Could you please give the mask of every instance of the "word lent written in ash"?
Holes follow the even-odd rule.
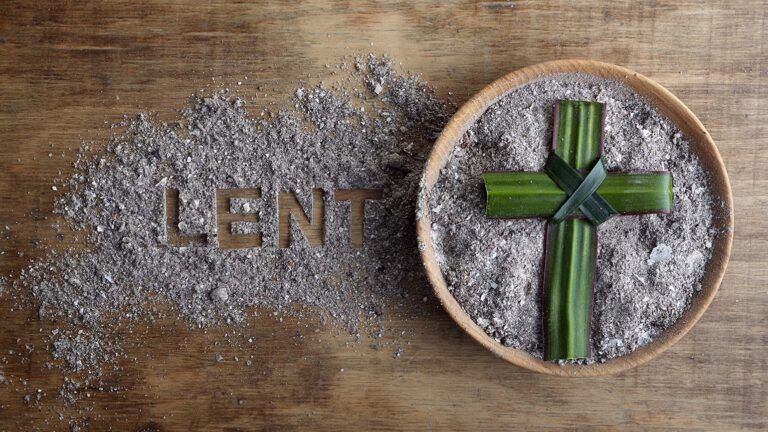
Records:
[[[247,206],[243,211],[233,211],[232,200],[241,199],[256,203],[262,199],[261,189],[255,188],[229,188],[216,190],[216,220],[215,224],[220,248],[227,249],[257,248],[262,246],[262,233],[249,231],[243,234],[234,229],[236,223],[259,223],[259,212]],[[312,189],[311,210],[306,213],[293,192],[279,192],[278,197],[278,231],[278,247],[283,248],[289,247],[292,241],[291,218],[296,224],[298,229],[302,231],[311,247],[322,245],[325,231],[324,214],[324,193],[322,189]],[[346,201],[350,203],[349,237],[352,248],[359,248],[363,247],[365,203],[369,200],[378,200],[382,198],[382,191],[374,189],[344,189],[333,191],[334,201]],[[208,234],[181,235],[178,226],[180,208],[179,201],[179,191],[175,189],[165,189],[165,220],[168,246],[199,246],[208,244]]]

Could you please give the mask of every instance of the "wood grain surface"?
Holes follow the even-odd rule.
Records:
[[[338,430],[768,430],[768,366],[765,351],[768,341],[768,224],[762,215],[768,206],[768,130],[765,31],[768,2],[752,0],[562,1],[465,2],[461,1],[294,1],[254,2],[218,0],[29,1],[6,0],[0,3],[0,223],[11,226],[12,237],[0,240],[0,270],[15,273],[40,252],[39,244],[50,239],[51,179],[68,170],[79,142],[105,138],[108,123],[142,108],[158,112],[159,118],[172,119],[188,95],[200,88],[227,84],[256,105],[282,102],[299,81],[315,82],[329,73],[325,66],[353,53],[386,52],[428,80],[439,93],[461,103],[485,85],[512,70],[551,59],[588,58],[622,65],[648,76],[676,94],[708,128],[722,155],[732,181],[736,224],[732,258],[720,292],[700,322],[680,342],[650,363],[617,376],[570,380],[526,372],[499,359],[462,332],[435,301],[426,282],[414,287],[405,300],[405,311],[387,319],[389,330],[406,333],[405,339],[358,342],[323,322],[279,322],[262,313],[247,330],[255,341],[234,348],[222,342],[227,328],[191,331],[170,316],[154,325],[126,335],[124,371],[118,376],[104,376],[105,385],[120,387],[119,393],[87,389],[79,406],[65,406],[56,394],[62,383],[61,371],[44,365],[51,361],[43,336],[48,328],[29,311],[0,298],[0,369],[12,382],[0,386],[0,430],[67,430],[69,416],[87,417],[89,430],[163,431]],[[24,403],[23,396],[41,389],[41,402]],[[217,364],[213,353],[220,353],[226,360]]]

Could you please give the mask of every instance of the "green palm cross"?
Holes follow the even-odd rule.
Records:
[[[603,104],[595,102],[560,100],[555,107],[553,149],[544,172],[492,172],[483,174],[486,193],[486,216],[490,218],[517,218],[548,217],[545,245],[545,360],[579,359],[588,357],[590,353],[589,337],[591,324],[592,288],[595,277],[597,256],[597,226],[615,214],[669,213],[673,208],[672,176],[667,172],[634,174],[622,173],[606,173],[600,157],[602,140]]]

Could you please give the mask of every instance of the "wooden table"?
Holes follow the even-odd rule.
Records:
[[[768,224],[761,214],[768,208],[768,91],[766,1],[523,1],[505,2],[419,1],[275,2],[122,0],[101,2],[4,0],[0,6],[0,223],[13,226],[12,239],[0,240],[2,271],[16,273],[39,252],[34,241],[50,235],[51,179],[70,166],[73,150],[84,139],[104,139],[106,123],[141,109],[157,110],[162,118],[174,118],[186,96],[203,86],[245,82],[237,91],[267,102],[281,100],[300,81],[327,75],[325,65],[351,53],[386,52],[459,103],[506,71],[546,60],[579,57],[618,63],[647,75],[677,94],[705,123],[719,147],[732,179],[736,213],[736,233],[732,260],[720,294],[700,323],[679,344],[651,363],[617,377],[571,380],[532,374],[502,362],[461,333],[435,301],[419,302],[430,291],[426,286],[416,288],[414,306],[387,325],[407,332],[409,344],[356,342],[332,328],[315,322],[301,332],[319,336],[297,338],[295,324],[262,318],[251,324],[255,342],[235,349],[219,343],[226,329],[194,332],[170,319],[128,337],[126,371],[105,381],[123,389],[116,393],[91,389],[77,407],[65,407],[56,394],[62,383],[61,371],[44,368],[50,358],[42,336],[47,327],[5,298],[0,310],[0,369],[12,382],[0,387],[0,430],[67,429],[69,416],[88,416],[90,430],[184,431],[189,430],[486,430],[519,428],[523,430],[731,430],[768,428],[767,355],[768,335]],[[42,389],[42,403],[24,403],[23,395]],[[254,358],[251,368],[233,356]],[[217,364],[212,353],[220,352],[226,360]]]

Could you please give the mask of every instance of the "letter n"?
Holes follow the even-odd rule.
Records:
[[[289,247],[292,241],[291,219],[293,219],[301,230],[311,246],[318,246],[323,244],[324,240],[324,198],[322,189],[313,189],[311,207],[307,213],[303,208],[292,192],[279,192],[279,217],[278,241],[280,249]],[[311,217],[307,217],[308,213]]]

